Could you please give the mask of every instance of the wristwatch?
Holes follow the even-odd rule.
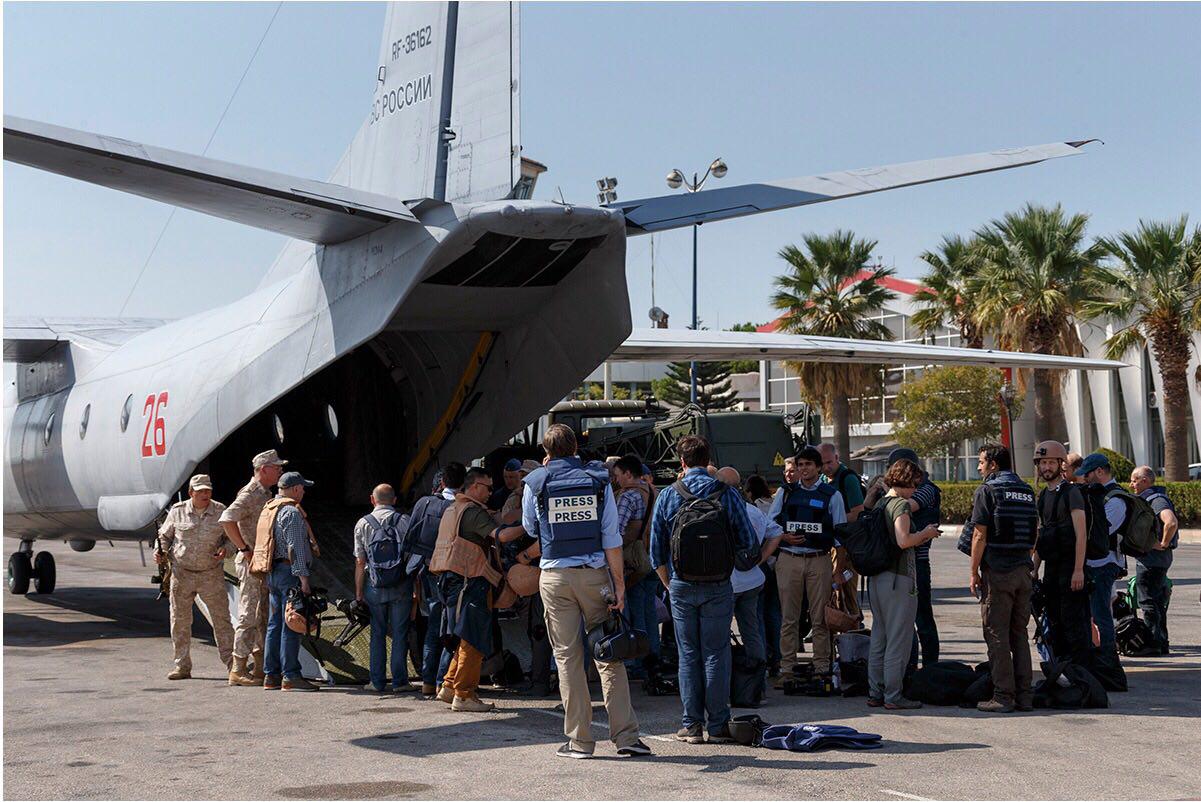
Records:
[[[239,553],[253,553],[253,549],[248,546],[241,549],[239,549]]]

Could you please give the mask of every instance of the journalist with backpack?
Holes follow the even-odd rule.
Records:
[[[1034,461],[1039,477],[1047,485],[1040,491],[1037,502],[1040,523],[1034,565],[1036,577],[1041,563],[1043,571],[1041,585],[1044,597],[1048,626],[1048,645],[1054,658],[1066,657],[1079,665],[1091,665],[1092,646],[1089,595],[1084,573],[1090,517],[1096,517],[1089,509],[1081,486],[1070,482],[1065,475],[1066,449],[1060,442],[1045,441],[1035,446]],[[1099,524],[1107,538],[1107,529],[1103,517],[1093,525]]]
[[[441,518],[454,501],[456,493],[462,488],[467,468],[460,462],[449,462],[436,479],[431,494],[418,500],[411,513],[405,539],[405,550],[421,558],[418,570],[421,606],[427,617],[427,624],[421,666],[423,696],[429,700],[434,698],[448,669],[451,655],[443,646],[445,603],[441,596],[437,577],[429,572],[428,567],[437,539]]]
[[[410,691],[407,663],[407,640],[413,596],[413,580],[406,569],[407,556],[402,547],[407,521],[395,510],[396,494],[391,485],[381,484],[375,487],[370,497],[374,510],[356,523],[353,534],[354,546],[356,599],[367,604],[371,615],[369,661],[370,687],[380,694],[388,689],[385,661],[387,650],[387,638],[391,637],[392,647],[390,666],[393,693]]]
[[[1109,541],[1104,556],[1086,559],[1085,574],[1093,584],[1090,596],[1091,615],[1100,635],[1100,650],[1107,654],[1116,650],[1114,621],[1111,608],[1115,581],[1127,573],[1125,559],[1120,550],[1120,536],[1127,522],[1128,508],[1127,499],[1134,499],[1113,478],[1109,459],[1102,453],[1092,453],[1085,458],[1074,474],[1090,485],[1098,485],[1104,489],[1104,512],[1108,525]]]
[[[915,548],[939,536],[940,531],[935,523],[915,532],[909,501],[925,475],[916,463],[902,457],[891,464],[883,478],[889,492],[874,511],[861,517],[864,526],[889,543],[887,567],[868,576],[868,587],[872,615],[871,640],[868,664],[869,686],[868,705],[892,710],[921,708],[920,702],[906,698],[902,692],[904,677],[913,647],[914,629],[918,605]],[[872,567],[862,566],[866,574]]]
[[[1174,507],[1164,488],[1154,484],[1154,474],[1149,466],[1139,466],[1131,473],[1130,484],[1135,493],[1150,505],[1156,517],[1158,540],[1150,550],[1137,559],[1136,571],[1138,603],[1153,639],[1150,649],[1162,656],[1169,654],[1169,640],[1167,624],[1167,610],[1171,592],[1167,575],[1173,559],[1173,551],[1178,544],[1178,521]]]
[[[1033,553],[1036,543],[1038,519],[1034,490],[1013,472],[1010,452],[1005,446],[987,445],[979,451],[978,469],[985,481],[975,493],[969,524],[972,530],[969,590],[979,599],[984,636],[987,646],[994,688],[993,698],[976,704],[981,712],[1001,713],[1033,709],[1032,666],[1028,627],[1031,616]]]
[[[757,541],[746,513],[746,505],[738,491],[711,477],[707,469],[710,462],[710,445],[702,436],[686,435],[676,445],[685,472],[682,478],[661,492],[653,509],[650,560],[663,584],[668,588],[679,659],[679,685],[683,706],[682,727],[675,735],[679,740],[695,744],[704,742],[706,729],[710,743],[728,743],[733,741],[729,731],[731,675],[731,623],[734,611],[734,596],[730,578],[736,566],[748,569],[758,562],[758,550],[749,561],[738,558],[751,552]]]

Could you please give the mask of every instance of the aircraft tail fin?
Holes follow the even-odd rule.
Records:
[[[330,180],[338,184],[399,199],[431,198],[455,202],[471,202],[507,198],[520,177],[519,110],[519,19],[517,2],[410,2],[388,4],[371,109]]]

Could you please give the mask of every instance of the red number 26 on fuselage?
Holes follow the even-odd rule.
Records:
[[[164,391],[156,395],[152,394],[145,398],[143,414],[146,420],[141,450],[142,458],[166,455],[166,426],[162,411],[167,406],[168,398],[168,393]]]

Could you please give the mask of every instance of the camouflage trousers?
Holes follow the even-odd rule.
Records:
[[[249,570],[249,562],[240,555],[236,561],[236,567],[239,580],[239,594],[237,623],[234,635],[233,654],[239,658],[249,658],[253,652],[262,652],[267,619],[269,596],[264,578],[253,574]]]
[[[229,612],[229,605],[223,571],[219,568],[205,571],[172,570],[170,591],[171,631],[175,666],[189,672],[192,666],[190,653],[193,606],[198,595],[208,609],[221,661],[228,667],[231,663],[234,635]]]

